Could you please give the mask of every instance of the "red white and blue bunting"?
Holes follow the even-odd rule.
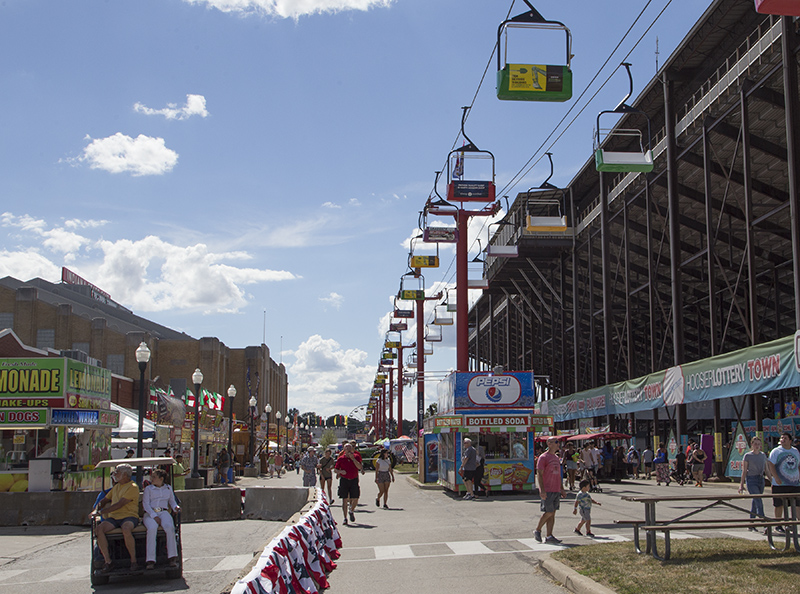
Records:
[[[230,594],[316,594],[329,587],[327,575],[337,567],[335,561],[340,555],[339,550],[342,545],[341,539],[324,492],[317,487],[317,501],[311,510],[302,516],[296,524],[287,527],[267,545],[252,570],[234,585]]]

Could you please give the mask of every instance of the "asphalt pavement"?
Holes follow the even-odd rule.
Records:
[[[555,535],[563,540],[561,547],[536,543],[532,532],[540,515],[538,495],[505,493],[466,502],[437,486],[420,486],[411,476],[398,474],[389,494],[389,510],[375,505],[377,490],[372,471],[361,476],[362,495],[353,525],[343,526],[340,502],[334,490],[334,517],[339,524],[343,545],[337,569],[330,574],[330,594],[390,593],[413,591],[417,594],[434,594],[452,587],[465,594],[509,590],[551,594],[567,592],[540,568],[540,562],[562,547],[591,546],[604,542],[632,539],[632,529],[616,527],[614,519],[644,519],[643,505],[623,502],[620,496],[702,492],[698,487],[674,485],[657,487],[654,481],[641,480],[602,484],[604,492],[593,495],[602,505],[593,509],[595,539],[572,534],[578,519],[572,514],[575,492],[569,493],[557,515]],[[194,594],[219,594],[229,586],[283,527],[283,523],[249,520],[187,524],[183,525],[184,573],[182,580],[155,580],[144,578],[98,587],[97,591],[131,592],[171,592],[188,589]],[[0,594],[41,587],[67,594],[90,591],[88,572],[90,549],[88,529],[58,526],[0,528]],[[281,478],[239,478],[236,486],[302,486],[302,476],[291,472]],[[737,484],[711,484],[701,490],[705,495],[718,489],[736,490]],[[745,532],[730,537],[764,538]],[[669,504],[659,508],[665,517],[671,512]],[[727,511],[716,512],[724,518]],[[680,503],[672,511],[679,512]]]

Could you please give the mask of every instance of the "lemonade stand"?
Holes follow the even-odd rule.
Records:
[[[119,413],[111,410],[111,371],[65,357],[34,357],[30,358],[0,358],[0,492],[95,489],[96,477],[90,475],[94,464],[110,456],[111,429],[119,425]],[[33,465],[45,469],[44,475],[34,488],[31,463],[35,460],[46,460],[43,464]]]

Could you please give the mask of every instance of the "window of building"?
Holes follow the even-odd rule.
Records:
[[[40,349],[55,348],[55,329],[37,329],[36,347]]]
[[[108,354],[106,361],[106,368],[110,370],[113,373],[119,375],[124,375],[124,368],[125,358],[123,354]]]
[[[86,342],[74,342],[72,346],[72,350],[81,351],[88,355],[90,351],[90,343]]]
[[[0,330],[5,329],[13,329],[13,323],[14,313],[0,313]]]

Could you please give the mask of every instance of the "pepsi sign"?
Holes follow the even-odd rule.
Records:
[[[508,406],[519,402],[522,390],[519,380],[515,377],[510,375],[479,375],[474,377],[469,381],[467,389],[469,400],[477,406]]]

